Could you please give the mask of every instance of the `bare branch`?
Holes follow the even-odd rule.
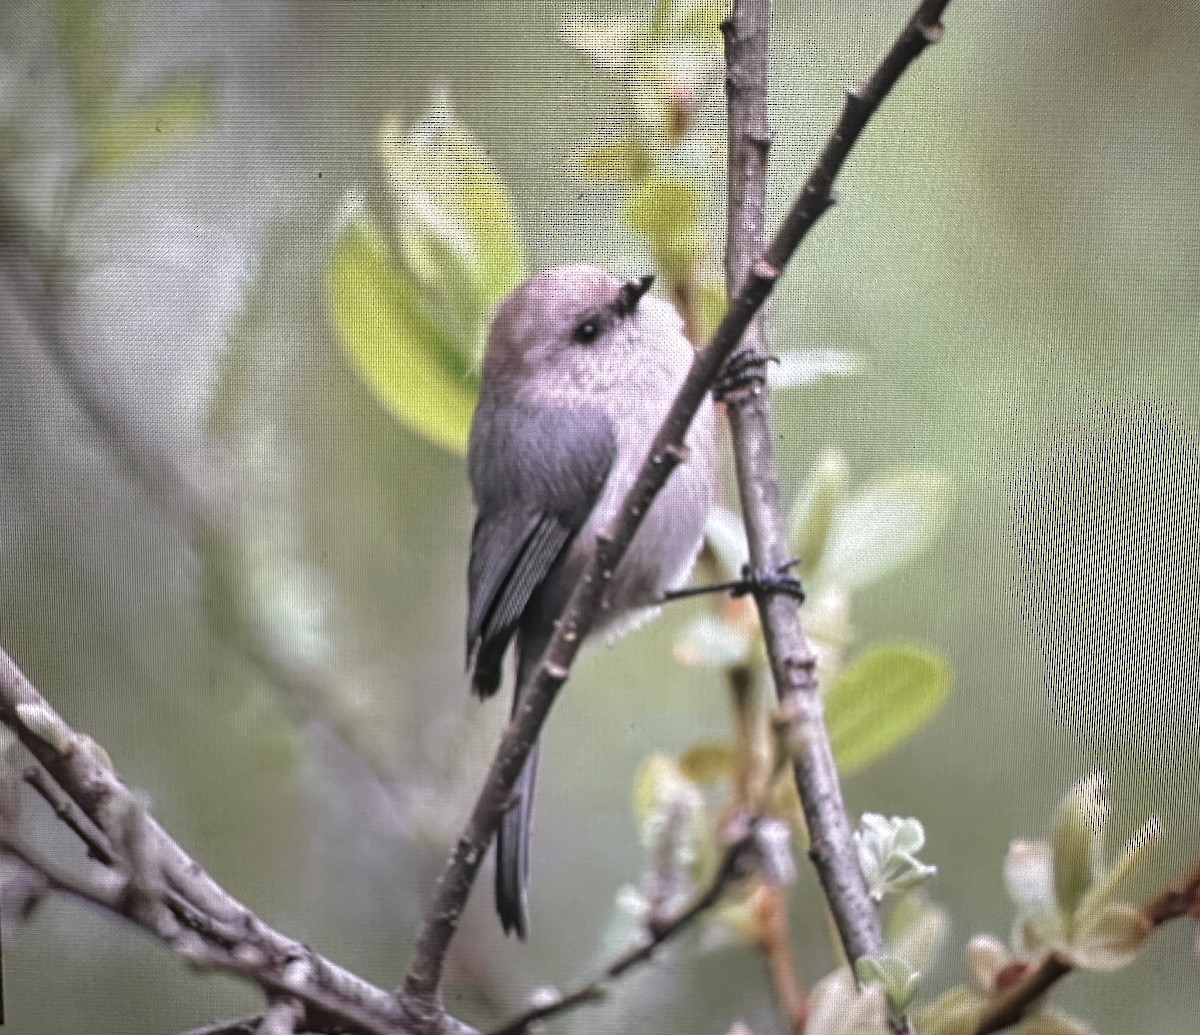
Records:
[[[134,922],[192,962],[239,975],[263,988],[269,996],[289,998],[303,1004],[308,1030],[351,1030],[372,1035],[466,1035],[474,1030],[444,1015],[434,1024],[415,1023],[391,994],[370,984],[272,928],[226,892],[152,818],[91,741],[71,728],[36,690],[9,656],[0,648],[0,721],[13,731],[101,836],[81,834],[88,846],[106,852],[114,862],[84,876],[66,875],[19,843],[6,843],[3,848],[44,879],[48,888],[69,894]],[[61,817],[71,813],[54,793],[44,794]]]
[[[115,863],[115,858],[106,838],[70,798],[65,795],[58,786],[53,783],[44,769],[32,764],[24,772],[23,779],[50,805],[58,819],[77,835],[86,847],[89,856],[102,864],[111,865]]]
[[[814,168],[773,239],[763,250],[763,217],[768,133],[766,103],[768,0],[739,0],[725,26],[729,105],[729,211],[727,262],[728,289],[743,295],[759,281],[767,292],[810,229],[832,203],[831,186],[866,123],[911,61],[941,34],[937,21],[948,0],[921,4],[865,86],[848,93],[843,111]],[[767,587],[755,593],[778,695],[800,745],[793,770],[810,831],[810,852],[836,923],[846,956],[851,960],[884,953],[880,921],[862,877],[826,729],[815,677],[816,657],[803,632],[796,601]],[[778,571],[791,558],[771,431],[769,395],[761,377],[726,395],[752,568],[758,571]],[[750,323],[744,347],[765,358],[768,352],[760,316]]]

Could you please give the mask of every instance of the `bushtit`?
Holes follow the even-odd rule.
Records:
[[[593,265],[572,265],[545,270],[522,283],[499,305],[490,329],[483,365],[482,388],[470,435],[468,466],[477,512],[470,550],[467,648],[474,692],[485,698],[498,690],[506,649],[516,639],[514,710],[532,677],[597,537],[613,520],[692,361],[694,352],[672,304],[646,295],[653,277],[624,281]],[[653,606],[688,578],[698,552],[711,503],[715,466],[715,420],[708,400],[697,414],[687,438],[688,452],[653,503],[613,577],[596,628],[612,627],[619,618]],[[496,905],[505,932],[526,937],[529,830],[537,757],[536,744],[520,777],[515,798],[498,829],[496,861]]]

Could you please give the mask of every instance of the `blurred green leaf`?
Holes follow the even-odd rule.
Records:
[[[1003,865],[1003,875],[1006,891],[1018,910],[1012,937],[1013,948],[1020,954],[1038,955],[1063,942],[1065,934],[1054,893],[1054,878],[1052,854],[1049,843],[1041,840],[1015,840],[1010,843]]]
[[[838,673],[825,698],[826,717],[832,744],[841,771],[850,772],[876,759],[910,735],[933,716],[944,702],[949,691],[950,669],[944,659],[929,651],[907,644],[875,646]]]
[[[857,358],[852,354],[844,351],[831,349],[807,349],[782,352],[778,356],[778,362],[766,368],[771,386],[782,388],[803,387],[828,377],[843,377],[855,374],[859,366]]]
[[[710,785],[731,774],[733,770],[735,753],[733,747],[729,743],[710,741],[704,741],[692,745],[683,752],[679,759],[678,764],[682,773],[695,782],[704,785]]]
[[[1042,1008],[1021,1021],[1015,1029],[1015,1035],[1098,1035],[1096,1029],[1082,1020],[1050,1008]]]
[[[633,53],[635,36],[639,31],[639,27],[632,18],[622,17],[601,20],[588,18],[568,18],[564,20],[561,32],[563,40],[570,46],[586,54],[596,67],[617,73],[625,68]]]
[[[1127,841],[1120,855],[1094,883],[1084,908],[1088,910],[1093,904],[1104,905],[1112,902],[1123,890],[1128,880],[1140,870],[1161,842],[1162,832],[1158,819],[1152,815]]]
[[[590,179],[623,183],[632,180],[640,179],[649,174],[653,167],[653,158],[648,152],[641,134],[632,131],[617,139],[600,141],[585,146],[576,154],[575,159],[580,175]]]
[[[1071,944],[1071,952],[1078,965],[1090,970],[1107,971],[1119,969],[1132,963],[1153,932],[1153,925],[1136,906],[1125,903],[1115,903],[1107,906],[1088,922]]]
[[[525,277],[526,265],[510,195],[487,154],[467,128],[453,114],[447,94],[440,93],[424,116],[405,134],[394,120],[383,127],[379,147],[397,203],[395,223],[399,256],[420,289],[425,310],[462,352],[474,361],[482,347],[483,326],[492,307]]]
[[[78,116],[86,128],[106,109],[119,77],[119,71],[125,57],[129,10],[102,9],[96,0],[57,0],[56,4],[64,64]],[[113,24],[114,14],[120,19]]]
[[[656,263],[670,279],[677,280],[687,278],[703,251],[705,240],[700,228],[701,200],[699,184],[676,176],[657,174],[634,186],[626,202],[625,217],[629,226],[645,236]]]
[[[698,328],[698,334],[702,343],[708,342],[712,337],[725,313],[727,306],[727,301],[723,279],[707,278],[700,281],[695,293],[695,306]]]
[[[1101,858],[1104,823],[1110,811],[1105,791],[1105,782],[1101,774],[1093,773],[1079,781],[1069,790],[1060,803],[1051,840],[1055,898],[1058,907],[1069,928],[1084,896],[1098,874]]]
[[[718,581],[727,581],[738,577],[742,568],[748,561],[748,547],[744,525],[739,515],[730,509],[717,505],[711,509],[705,527],[705,548],[718,565]]]
[[[900,473],[865,487],[846,504],[830,537],[823,562],[816,574],[818,578],[852,589],[872,583],[926,548],[946,523],[953,497],[952,483],[946,476],[934,471],[915,470]]]
[[[914,999],[919,986],[919,972],[903,959],[894,955],[878,957],[862,957],[855,961],[855,973],[862,985],[879,984],[884,991],[890,1011],[895,1014],[905,1013]]]
[[[819,569],[826,546],[835,524],[835,519],[845,495],[848,479],[848,468],[844,455],[838,450],[829,450],[820,459],[799,493],[791,509],[789,524],[789,539],[794,555],[800,558],[802,575]]]
[[[463,376],[461,364],[454,362],[455,349],[438,326],[424,312],[419,284],[393,261],[380,234],[362,219],[350,225],[337,243],[330,260],[328,279],[331,311],[344,348],[376,396],[407,426],[450,451],[464,454],[477,392],[477,385]]]
[[[125,111],[96,118],[90,125],[88,167],[93,173],[109,173],[134,163],[151,159],[184,142],[210,125],[213,117],[214,104],[212,82],[205,80],[191,80],[172,85],[154,97]]]
[[[700,786],[687,775],[675,759],[664,753],[655,753],[644,760],[636,776],[634,786],[634,806],[643,845],[647,850],[652,878],[658,889],[672,899],[684,896],[690,889],[695,870],[711,852],[707,830],[703,795]]]

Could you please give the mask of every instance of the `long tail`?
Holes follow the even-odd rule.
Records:
[[[516,785],[512,804],[501,821],[496,840],[495,885],[496,908],[506,934],[514,933],[524,941],[529,932],[528,890],[530,863],[530,836],[535,784],[538,765],[539,745],[535,743],[527,759]],[[535,674],[543,650],[553,632],[552,627],[540,633],[518,635],[518,664],[513,706],[515,712],[528,684]]]
[[[519,939],[526,939],[529,927],[527,891],[529,878],[529,849],[534,787],[536,779],[539,746],[535,743],[517,783],[513,805],[504,816],[497,835],[495,874],[495,896],[496,908],[506,935],[515,932]]]

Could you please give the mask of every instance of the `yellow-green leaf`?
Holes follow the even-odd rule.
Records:
[[[848,480],[848,468],[844,455],[838,450],[829,450],[821,458],[798,495],[791,509],[789,535],[794,555],[800,558],[803,573],[807,574],[819,568],[837,513],[845,494]]]
[[[692,745],[679,757],[679,768],[686,776],[697,783],[704,785],[712,784],[732,773],[734,765],[734,749],[729,743],[704,741]]]
[[[1052,837],[1052,852],[1055,898],[1062,915],[1070,924],[1080,903],[1096,878],[1100,857],[1100,847],[1104,821],[1109,811],[1103,777],[1098,773],[1094,773],[1076,783],[1060,802]]]
[[[347,229],[332,251],[328,275],[330,309],[343,346],[369,387],[401,422],[441,446],[459,454],[464,453],[478,388],[466,375],[452,342],[426,314],[417,282],[393,261],[379,232],[361,219]]]
[[[213,104],[211,83],[204,81],[187,81],[168,88],[153,98],[126,111],[97,117],[91,124],[88,139],[88,164],[92,172],[103,173],[111,172],[131,163],[158,157],[171,148],[176,147],[207,127],[212,120]]]
[[[451,338],[462,342],[474,337],[473,325],[526,275],[525,259],[510,195],[484,148],[454,115],[447,96],[439,93],[424,116],[405,133],[395,121],[386,124],[380,136],[380,150],[397,202],[396,224],[400,256],[423,289],[438,296],[439,319],[445,318]]]
[[[671,280],[687,278],[702,254],[705,240],[700,228],[701,201],[699,184],[677,176],[657,175],[635,186],[626,202],[625,217],[629,226],[646,237],[656,263]]]
[[[1125,967],[1134,960],[1153,932],[1153,925],[1136,906],[1117,902],[1108,906],[1089,922],[1073,942],[1071,948],[1075,962],[1082,968],[1100,971],[1110,971]]]
[[[931,718],[944,702],[949,690],[950,670],[945,660],[931,652],[906,643],[873,647],[838,674],[825,698],[827,722],[835,755],[842,772],[852,771],[877,758],[906,738]]]

